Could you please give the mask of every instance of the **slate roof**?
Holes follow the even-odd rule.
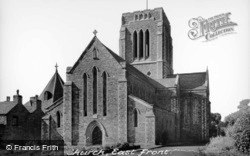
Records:
[[[155,80],[164,86],[168,88],[172,87],[176,87],[176,84],[177,76],[174,76],[174,77],[162,79],[157,79]]]
[[[97,42],[103,46],[107,51],[108,52],[112,55],[115,60],[120,64],[124,62],[125,63],[126,61],[121,57],[115,53],[106,46],[95,36],[94,36],[88,45],[83,52],[79,58],[68,73],[72,73],[83,57],[94,43]],[[129,73],[133,73],[133,75],[135,75],[141,79],[147,82],[157,88],[163,88],[165,87],[156,81],[147,76],[141,72],[133,66],[128,63],[126,63],[126,68]]]
[[[61,98],[63,97],[63,88],[64,82],[59,74],[57,70],[56,70],[55,74],[52,77],[40,95],[39,98],[42,102],[42,109],[45,113],[45,109],[50,106],[55,102]],[[46,91],[50,91],[48,92],[52,93],[52,98],[48,100],[44,100],[44,94]],[[24,105],[29,112],[35,111],[34,110],[31,105],[29,101]]]
[[[198,73],[192,73],[178,74],[179,76],[179,80],[180,88],[183,89],[203,89],[207,87],[207,81],[206,76],[207,78],[207,72],[200,72]]]
[[[9,113],[17,104],[17,102],[11,101],[3,101],[5,102],[0,102],[0,115],[5,115]]]
[[[63,96],[63,88],[64,82],[61,77],[57,71],[57,69],[55,73],[52,77],[40,95],[39,97],[42,101],[44,98],[44,94],[46,91],[50,91],[48,92],[52,93],[53,97],[52,98],[52,102],[55,102],[56,101]]]

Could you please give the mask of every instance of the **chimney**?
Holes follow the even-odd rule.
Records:
[[[38,95],[37,95],[33,97],[30,97],[30,101],[31,105],[34,109],[34,110],[38,110],[36,109],[41,110],[41,100],[38,99]]]
[[[7,96],[6,99],[7,102],[10,102],[10,96]]]
[[[23,96],[19,95],[19,90],[15,91],[17,92],[16,95],[13,96],[13,101],[18,103],[22,104],[22,97]]]

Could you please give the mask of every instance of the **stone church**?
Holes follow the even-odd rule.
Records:
[[[210,112],[209,89],[209,78],[208,71],[193,73],[174,74],[173,69],[173,50],[171,34],[171,27],[168,19],[164,12],[163,8],[157,8],[150,10],[137,11],[130,13],[122,13],[119,46],[119,56],[103,44],[98,38],[95,32],[92,39],[73,66],[67,67],[66,74],[66,81],[64,82],[57,70],[39,97],[42,103],[41,108],[45,114],[42,118],[41,127],[41,138],[44,140],[63,140],[67,146],[110,146],[119,143],[126,143],[137,145],[155,145],[171,143],[206,141],[209,139],[209,120]],[[25,106],[31,113],[33,110],[33,105],[28,101]]]

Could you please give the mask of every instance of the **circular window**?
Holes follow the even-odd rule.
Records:
[[[149,72],[148,70],[147,75],[150,76],[151,74],[150,70]]]

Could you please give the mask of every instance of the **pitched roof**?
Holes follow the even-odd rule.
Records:
[[[72,73],[79,63],[80,61],[88,51],[95,42],[96,44],[96,42],[104,47],[113,57],[118,63],[122,62],[126,61],[125,60],[116,54],[102,43],[97,37],[98,36],[94,36],[88,45],[82,53],[78,59],[68,73]]]
[[[172,87],[176,87],[176,82],[177,76],[173,76],[175,77],[161,79],[157,79],[155,80],[164,86],[168,88]]]
[[[207,83],[206,74],[208,73],[204,72],[200,72],[198,73],[190,73],[178,74],[179,76],[179,80],[180,88],[183,89],[203,89],[207,87]]]
[[[40,95],[39,98],[42,102],[42,109],[44,112],[46,108],[50,106],[59,99],[63,97],[63,88],[64,82],[59,74],[57,70],[56,71],[44,89]],[[29,101],[25,104],[26,109],[30,112],[32,112],[34,110],[31,105]],[[47,100],[44,99],[44,95],[46,91],[50,92],[52,94],[52,98]]]
[[[146,81],[147,82],[155,87],[159,88],[163,88],[165,86],[163,86],[159,83],[150,78],[141,72],[133,66],[128,63],[121,57],[115,53],[101,42],[96,36],[94,36],[88,45],[79,58],[73,66],[69,72],[70,73],[72,73],[79,63],[80,61],[91,47],[94,43],[97,43],[104,47],[107,51],[108,52],[112,55],[115,60],[122,66],[121,64],[124,63],[126,63],[126,68],[128,72],[129,73],[130,73],[137,76],[138,77],[142,80]]]
[[[63,88],[64,82],[61,77],[57,71],[57,69],[55,73],[52,77],[46,86],[43,91],[40,95],[39,97],[42,101],[44,98],[44,94],[47,90],[48,91],[51,93],[52,93],[53,97],[52,98],[54,103],[56,101],[63,96]]]
[[[11,101],[7,101],[3,102],[0,102],[0,114],[3,115],[8,114],[17,104],[17,102]]]
[[[144,74],[139,70],[132,65],[128,63],[126,65],[127,72],[135,76],[151,85],[157,89],[166,89],[165,86],[154,79],[151,78]]]

